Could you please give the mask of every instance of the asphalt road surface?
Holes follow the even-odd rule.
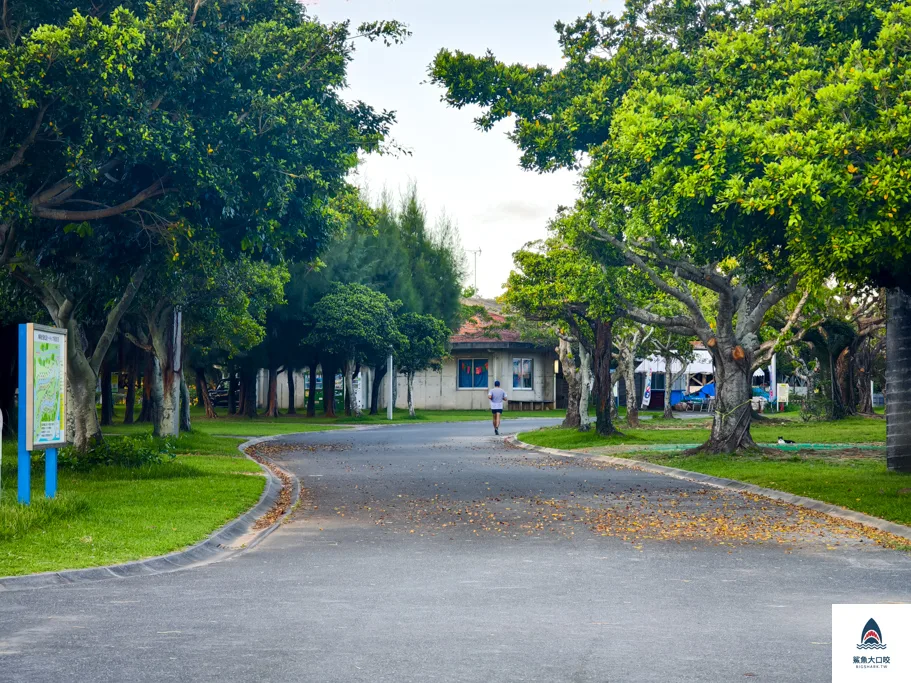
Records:
[[[0,594],[0,681],[231,681],[396,682],[425,681],[660,682],[761,680],[813,682],[830,680],[831,604],[911,601],[911,556],[879,547],[858,532],[788,507],[641,472],[543,456],[505,446],[485,423],[417,425],[304,435],[269,453],[299,475],[308,495],[292,520],[253,550],[221,563],[169,574]],[[504,421],[503,434],[531,428],[542,422]]]

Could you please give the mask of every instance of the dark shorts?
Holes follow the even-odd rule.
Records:
[[[491,409],[492,414],[502,414],[503,410],[504,409]]]

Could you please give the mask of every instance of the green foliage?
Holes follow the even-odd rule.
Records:
[[[81,452],[71,446],[59,450],[58,463],[63,468],[75,471],[84,472],[100,467],[116,467],[137,468],[161,464],[176,457],[176,440],[172,438],[158,438],[149,435],[145,436],[108,438],[96,443],[87,451]]]
[[[396,327],[394,315],[400,303],[390,301],[385,295],[360,284],[335,284],[328,293],[313,306],[312,315],[313,327],[306,340],[307,345],[320,347],[327,354],[361,362],[401,346],[402,338]]]
[[[392,300],[402,301],[402,311],[432,315],[443,320],[453,329],[458,328],[461,287],[463,272],[462,254],[455,228],[445,216],[434,227],[430,226],[416,187],[412,185],[396,207],[385,193],[374,211],[375,222],[351,221],[345,234],[333,243],[324,257],[326,265],[319,276],[325,282],[361,283],[385,294]]]
[[[395,365],[401,373],[412,374],[428,369],[440,370],[441,360],[447,355],[450,331],[444,322],[432,316],[405,312],[396,319],[398,331],[401,336],[401,342],[395,353]]]
[[[800,418],[803,422],[822,421],[830,417],[832,410],[832,401],[820,388],[816,388],[806,396],[799,400],[799,414]]]

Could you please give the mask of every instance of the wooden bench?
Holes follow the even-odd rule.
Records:
[[[554,401],[539,401],[531,400],[527,401],[511,399],[507,401],[506,411],[537,411],[554,410]]]

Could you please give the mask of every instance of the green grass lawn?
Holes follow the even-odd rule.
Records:
[[[240,440],[197,434],[181,436],[177,451],[183,453],[171,462],[134,469],[104,466],[84,473],[60,469],[57,499],[44,499],[43,465],[34,462],[32,477],[32,505],[25,507],[16,502],[16,468],[15,443],[5,441],[0,502],[0,576],[105,565],[163,554],[194,544],[256,503],[266,483],[259,467],[236,451]]]
[[[780,458],[764,456],[685,456],[678,454],[641,453],[632,457],[668,466],[746,482],[819,500],[903,524],[911,524],[911,475],[887,472],[884,454],[880,457],[856,458],[784,456]]]
[[[556,428],[548,428],[521,434],[519,439],[529,444],[567,450],[581,449],[590,454],[607,453],[750,483],[816,499],[899,523],[911,524],[911,475],[887,472],[883,450],[803,450],[796,452],[769,450],[743,455],[685,455],[678,451],[659,451],[636,448],[665,444],[699,444],[707,439],[708,429],[625,429],[623,434],[605,438],[594,434]],[[752,429],[753,439],[760,443],[773,443],[779,434],[798,442],[824,444],[841,443],[858,445],[885,442],[885,421],[865,418],[851,418],[836,422],[807,423],[799,422],[777,426],[757,426]]]
[[[660,425],[643,422],[642,428],[630,429],[621,422],[617,425],[621,433],[608,437],[601,437],[593,431],[585,432],[570,429],[548,428],[523,434],[522,439],[534,445],[564,449],[588,448],[602,446],[631,446],[657,444],[701,444],[708,439],[711,420],[705,418],[692,427],[689,421],[661,421]],[[750,431],[756,443],[769,444],[776,442],[779,435],[799,443],[883,443],[885,439],[885,419],[856,417],[834,422],[813,422],[789,421],[783,424],[765,425],[756,422]]]
[[[383,410],[379,415],[364,414],[361,418],[347,417],[343,413],[335,418],[328,418],[319,413],[313,419],[301,414],[291,415],[282,414],[279,418],[228,416],[224,408],[217,410],[219,417],[212,419],[206,418],[201,408],[194,406],[191,410],[191,422],[194,434],[217,436],[269,436],[300,432],[316,431],[360,425],[391,424]],[[490,412],[486,410],[420,410],[414,418],[409,416],[407,410],[394,410],[393,423],[482,421],[490,419]],[[123,425],[121,419],[122,406],[116,407],[114,424],[103,429],[106,434],[119,435],[137,435],[151,433],[151,424]],[[508,411],[503,418],[564,418],[565,410],[545,411]]]

